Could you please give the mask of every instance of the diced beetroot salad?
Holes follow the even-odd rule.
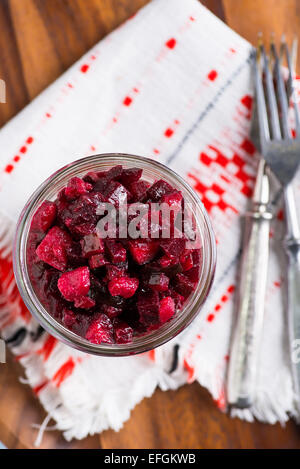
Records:
[[[130,344],[134,336],[142,335],[159,327],[181,310],[186,300],[194,290],[199,280],[201,249],[187,249],[187,237],[176,238],[173,231],[168,238],[154,239],[150,237],[134,239],[118,237],[101,239],[96,226],[101,218],[97,209],[102,202],[109,202],[117,207],[125,201],[127,208],[136,201],[146,204],[165,202],[174,209],[174,217],[183,207],[182,193],[163,180],[157,180],[152,185],[142,178],[142,169],[115,166],[107,171],[87,173],[83,178],[72,177],[65,188],[60,191],[55,201],[44,201],[34,215],[30,229],[27,247],[27,255],[29,275],[38,298],[52,316],[70,330],[96,344]],[[157,231],[161,231],[163,223],[160,217]]]

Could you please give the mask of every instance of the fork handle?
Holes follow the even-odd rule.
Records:
[[[288,314],[288,320],[289,338],[292,361],[292,371],[295,393],[297,400],[297,407],[300,408],[300,363],[298,358],[297,347],[299,347],[300,333],[300,242],[299,227],[296,210],[295,199],[292,186],[290,185],[284,189],[285,201],[285,210],[287,221],[287,233],[284,244],[288,259],[287,286]]]
[[[269,239],[270,221],[272,217],[265,203],[254,203],[251,212],[246,214],[245,233],[237,302],[237,317],[232,340],[228,373],[227,388],[227,396],[229,405],[241,408],[250,407],[253,403],[256,383],[257,367],[263,325],[264,303],[267,275],[269,248]]]
[[[299,348],[300,342],[300,240],[293,240],[286,240],[285,245],[288,257],[287,289],[288,295],[288,317],[289,337],[291,350],[292,364],[292,370],[295,393],[297,398],[297,407],[300,408],[300,363],[296,349]]]

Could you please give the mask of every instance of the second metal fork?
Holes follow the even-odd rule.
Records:
[[[281,42],[279,55],[272,40],[269,55],[267,55],[262,44],[258,50],[254,64],[256,95],[261,153],[283,188],[286,224],[286,235],[284,245],[288,259],[287,285],[288,291],[288,320],[291,362],[298,410],[300,407],[300,363],[293,359],[293,350],[297,345],[300,338],[300,229],[297,217],[296,203],[292,185],[292,180],[296,173],[300,163],[300,121],[298,105],[294,85],[293,69],[290,54],[284,38]],[[289,96],[290,95],[294,110],[296,134],[293,138],[289,123],[288,115],[289,105]],[[286,86],[280,61],[284,56],[286,60],[289,74]]]

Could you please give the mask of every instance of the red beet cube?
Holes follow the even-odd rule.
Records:
[[[128,298],[132,297],[135,293],[137,289],[139,284],[139,280],[135,278],[124,277],[121,277],[114,279],[109,282],[108,287],[109,291],[112,296],[120,296],[124,298]]]
[[[93,184],[97,182],[99,178],[98,174],[95,172],[92,171],[88,173],[84,176],[83,180],[85,181]]]
[[[129,250],[134,260],[140,265],[144,264],[153,260],[159,249],[159,243],[156,241],[148,239],[139,239],[135,240],[130,240],[128,243]]]
[[[120,344],[124,344],[132,342],[133,334],[133,330],[128,324],[123,321],[118,320],[114,320],[114,336],[116,343]]]
[[[127,187],[129,185],[138,181],[141,177],[142,173],[142,169],[136,168],[129,168],[127,169],[123,169],[122,173],[120,177],[118,177],[118,180]]]
[[[104,254],[98,254],[91,256],[89,259],[89,265],[92,270],[97,269],[107,264],[108,261],[105,258]]]
[[[114,179],[119,179],[122,175],[124,171],[122,165],[118,165],[114,166],[109,170],[105,173],[105,176],[108,181],[110,181]]]
[[[92,185],[89,183],[84,181],[78,177],[75,177],[71,178],[66,188],[65,189],[65,195],[68,200],[71,200],[81,195],[85,194],[92,189]]]
[[[152,273],[149,280],[148,284],[151,289],[159,292],[166,291],[168,288],[169,282],[169,278],[163,273]]]
[[[194,283],[189,280],[189,279],[186,275],[182,274],[177,274],[175,278],[176,287],[176,291],[178,292],[186,298],[188,296],[194,291]]]
[[[80,242],[82,250],[82,253],[84,257],[90,257],[94,255],[95,254],[103,253],[104,251],[104,243],[102,239],[98,237],[96,233],[92,233],[83,237],[83,238]]]
[[[106,171],[102,171],[97,173],[98,179],[95,184],[94,186],[94,190],[97,191],[103,192],[108,189],[112,180],[119,178],[122,174],[123,169],[121,165],[117,165],[117,166],[111,168],[110,170]]]
[[[59,217],[68,228],[73,232],[78,225],[93,224],[95,228],[95,226],[98,220],[97,209],[101,203],[105,201],[104,197],[99,192],[93,193],[84,194],[72,201],[68,202],[63,201],[59,202]]]
[[[80,236],[84,236],[92,234],[95,230],[95,224],[93,223],[81,223],[83,224],[76,225],[72,227],[72,231]]]
[[[107,280],[110,281],[116,278],[122,277],[126,277],[126,265],[119,265],[119,266],[111,264],[109,264],[106,266],[107,276]]]
[[[109,305],[104,304],[102,307],[103,312],[111,319],[115,318],[121,314],[122,312],[122,308],[120,308]]]
[[[163,203],[167,203],[170,207],[174,209],[175,213],[176,212],[182,209],[182,203],[183,197],[181,192],[176,190],[174,190],[174,191],[168,194],[163,195],[161,201]]]
[[[200,265],[193,267],[187,271],[185,273],[186,277],[191,281],[194,282],[194,283],[199,281],[200,275]]]
[[[112,181],[108,186],[104,194],[106,198],[106,201],[112,204],[116,207],[118,207],[121,205],[127,204],[127,203],[131,198],[132,197],[130,193],[123,185],[116,181]]]
[[[65,270],[67,266],[67,250],[71,247],[72,241],[69,235],[64,231],[57,226],[50,229],[36,250],[36,253],[39,259],[50,265],[55,268],[61,271]]]
[[[87,296],[81,296],[74,299],[74,306],[77,308],[86,309],[90,309],[96,305],[95,300]]]
[[[31,229],[40,231],[45,232],[50,228],[56,218],[57,210],[56,204],[53,202],[47,200],[43,202],[34,215],[31,226]]]
[[[131,184],[128,187],[134,201],[137,202],[142,200],[146,194],[147,190],[149,189],[150,185],[147,181],[141,180],[140,181],[134,182]]]
[[[58,288],[64,298],[68,301],[73,301],[77,298],[88,294],[90,287],[90,275],[89,268],[85,266],[86,267],[80,267],[74,270],[63,273],[60,277],[58,281]]]
[[[162,180],[158,180],[148,189],[147,194],[149,198],[153,202],[159,202],[162,197],[166,194],[173,192],[175,190],[166,181]]]
[[[125,262],[127,254],[126,250],[122,245],[122,244],[112,239],[107,239],[105,242],[107,250],[112,261],[112,262],[117,264]]]
[[[139,311],[140,321],[145,325],[149,325],[157,323],[159,319],[159,296],[158,292],[154,291],[150,291],[146,292],[141,292],[138,297],[137,305],[138,313]]]
[[[76,322],[76,316],[74,312],[66,308],[64,308],[62,317],[62,321],[64,325],[68,328],[72,327]]]
[[[178,259],[182,253],[185,247],[186,241],[185,239],[181,238],[175,238],[173,239],[163,239],[161,242],[161,246],[166,254],[170,257],[175,257]]]
[[[100,314],[90,325],[85,335],[86,339],[92,343],[96,344],[107,343],[111,344],[114,343],[113,332],[113,326],[110,319],[104,314]]]
[[[159,319],[161,323],[163,323],[167,321],[174,315],[175,311],[175,303],[173,299],[169,296],[162,299],[159,304]]]
[[[192,268],[193,266],[193,256],[191,251],[187,250],[180,256],[180,262],[183,271],[186,271]]]
[[[175,265],[178,263],[178,259],[177,258],[172,256],[164,255],[158,261],[162,268],[167,268]]]

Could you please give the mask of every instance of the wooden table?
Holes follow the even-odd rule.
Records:
[[[0,106],[0,125],[4,124],[93,45],[132,14],[149,0],[0,0],[0,76],[7,83],[7,104]],[[175,391],[163,392],[158,390],[151,399],[146,399],[133,410],[131,418],[120,432],[106,431],[99,435],[70,443],[66,443],[59,432],[49,432],[44,435],[42,448],[242,448],[300,448],[300,429],[291,421],[283,428],[259,423],[249,424],[221,413],[216,407],[207,391],[195,383]],[[299,0],[205,0],[201,1],[231,27],[255,44],[257,32],[261,31],[268,36],[273,31],[279,36],[285,30],[289,39],[300,28],[300,11]],[[30,424],[40,422],[46,414],[27,386],[20,384],[17,379],[22,373],[21,367],[9,356],[7,365],[0,365],[0,439],[10,448],[32,448],[36,432]]]

